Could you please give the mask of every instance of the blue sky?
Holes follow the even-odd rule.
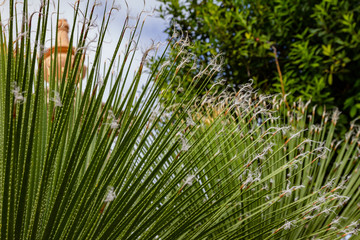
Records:
[[[134,72],[139,65],[142,57],[142,50],[144,50],[150,46],[152,41],[159,42],[164,42],[168,36],[164,32],[167,25],[167,22],[157,17],[155,13],[150,16],[154,9],[160,5],[156,0],[146,0],[144,5],[144,0],[128,0],[128,9],[124,0],[116,0],[115,5],[120,7],[120,10],[113,12],[112,19],[110,22],[105,43],[103,46],[103,59],[109,58],[111,57],[121,30],[127,13],[130,13],[131,19],[130,25],[134,23],[136,16],[138,16],[141,11],[145,10],[147,13],[142,16],[148,15],[146,19],[137,53],[135,57],[135,62],[132,64],[130,72]],[[74,0],[60,0],[60,18],[64,18],[68,20],[71,29],[72,27],[73,11],[71,4],[75,2]],[[106,5],[110,6],[113,1],[98,0],[99,6],[96,7],[95,14],[98,15],[97,22],[99,25]],[[9,16],[8,9],[9,0],[5,0],[4,5],[0,7],[1,16],[2,22],[6,22]],[[29,1],[29,11],[33,12],[38,10],[40,5],[41,0],[36,0],[34,1]],[[89,39],[94,38],[98,29],[93,29],[92,35],[89,36]],[[52,25],[55,26],[56,15],[54,14],[52,18]],[[87,0],[80,0],[81,6],[85,6]],[[88,53],[91,62],[94,54]],[[48,48],[50,45],[50,40],[45,44]],[[53,4],[57,5],[57,1],[53,1]],[[89,0],[93,3],[95,0]],[[120,52],[124,49],[120,48]],[[142,77],[145,79],[146,75]]]

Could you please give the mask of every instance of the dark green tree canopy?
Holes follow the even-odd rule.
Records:
[[[271,93],[284,92],[289,94],[289,100],[293,101],[299,98],[304,100],[311,99],[316,104],[330,108],[337,106],[348,116],[352,118],[360,113],[360,73],[358,69],[360,65],[360,2],[353,0],[311,0],[307,1],[293,0],[225,0],[221,1],[167,0],[159,0],[164,4],[159,10],[161,18],[167,18],[171,16],[173,21],[166,31],[171,37],[175,28],[188,36],[193,45],[190,50],[197,58],[198,67],[205,66],[210,62],[214,55],[221,53],[224,59],[223,69],[215,79],[224,79],[227,86],[236,87],[252,78],[255,86],[264,92]],[[181,87],[185,89],[193,77],[192,71],[184,71],[181,77]],[[275,48],[280,69],[277,69],[275,58]],[[173,86],[175,92],[178,86]],[[282,79],[278,76],[282,72]],[[283,91],[281,84],[283,80]]]

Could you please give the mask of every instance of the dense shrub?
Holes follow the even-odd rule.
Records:
[[[358,70],[360,63],[360,5],[359,1],[349,0],[342,1],[332,0],[303,1],[299,0],[278,0],[274,1],[260,0],[244,0],[200,1],[158,0],[164,4],[159,10],[161,17],[172,20],[166,31],[171,37],[174,28],[183,32],[195,44],[188,50],[198,57],[196,69],[207,65],[214,55],[221,53],[224,60],[223,71],[219,72],[214,79],[224,79],[227,85],[238,88],[240,84],[247,82],[249,78],[253,79],[256,87],[267,93],[283,92],[291,94],[288,98],[289,102],[299,99],[305,100],[312,99],[313,103],[319,105],[319,115],[324,104],[329,109],[337,105],[350,120],[360,114],[360,74]],[[186,88],[192,76],[196,75],[196,71],[185,69],[178,81],[181,87]],[[275,48],[282,76],[283,90],[280,81],[274,53]]]

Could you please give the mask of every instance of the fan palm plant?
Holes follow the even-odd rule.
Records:
[[[50,60],[49,72],[44,74],[44,45],[47,34],[46,28],[49,17],[49,3],[45,0],[37,13],[29,14],[26,0],[23,5],[21,22],[16,20],[14,1],[10,1],[10,20],[7,26],[1,25],[0,74],[0,162],[1,184],[0,193],[1,239],[312,239],[340,239],[346,236],[356,237],[359,226],[359,131],[353,125],[341,144],[333,141],[333,134],[338,114],[334,113],[330,123],[325,112],[320,125],[314,125],[313,113],[308,117],[308,106],[302,103],[286,108],[283,100],[275,96],[261,96],[247,84],[237,93],[213,94],[210,88],[205,98],[175,105],[161,106],[158,100],[163,95],[176,93],[161,89],[165,81],[178,82],[177,73],[180,68],[193,61],[186,51],[188,39],[182,38],[173,45],[170,40],[168,47],[179,53],[174,62],[167,62],[151,71],[140,95],[138,91],[144,64],[151,48],[145,52],[137,72],[131,79],[129,73],[140,38],[135,35],[143,29],[139,18],[134,28],[130,28],[126,19],[109,65],[101,66],[101,50],[111,14],[103,16],[93,63],[88,65],[86,83],[83,89],[79,72],[83,71],[83,56],[94,16],[94,6],[87,5],[82,11],[84,18],[78,39],[72,29],[66,60],[60,76],[56,58],[59,44],[55,42],[55,58]],[[216,57],[211,64],[199,72],[185,93],[204,88],[196,82],[202,75],[209,79],[219,69]],[[79,2],[75,3],[74,26],[80,13]],[[117,53],[123,44],[126,52],[118,60]],[[130,39],[126,45],[123,38],[127,33]],[[105,94],[105,86],[110,86],[110,94]],[[49,85],[44,84],[44,75],[48,77]],[[77,48],[72,58],[72,48],[75,44]],[[39,15],[35,24],[34,15]]]

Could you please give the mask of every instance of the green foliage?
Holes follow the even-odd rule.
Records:
[[[360,193],[358,189],[360,183],[354,183],[360,180],[359,165],[360,146],[359,141],[360,129],[352,123],[352,130],[347,133],[342,141],[333,140],[334,130],[340,113],[336,110],[331,116],[324,111],[320,124],[314,124],[315,108],[308,110],[309,103],[298,102],[288,111],[282,98],[277,97],[257,95],[248,83],[237,92],[212,95],[207,94],[190,110],[201,125],[201,129],[212,137],[207,141],[212,146],[204,153],[209,156],[200,172],[206,176],[201,182],[211,182],[217,187],[205,191],[210,197],[203,200],[220,212],[213,218],[214,224],[205,223],[206,227],[213,225],[207,233],[213,234],[211,239],[341,239],[350,233],[346,230],[351,223],[346,221],[350,219],[355,220],[354,225],[358,230],[360,213],[359,208]],[[196,132],[192,137],[194,144],[198,141]],[[343,188],[342,183],[356,184]],[[219,202],[223,203],[222,207],[215,208]],[[357,230],[351,234],[356,239],[355,234]]]
[[[100,21],[100,30],[93,64],[89,64],[85,86],[77,85],[88,34],[92,27],[95,5],[82,9],[82,30],[77,39],[73,30],[70,37],[70,46],[77,46],[74,63],[69,64],[71,49],[68,54],[62,79],[56,78],[57,64],[51,63],[49,87],[44,84],[44,44],[47,37],[47,22],[50,17],[49,2],[43,2],[38,12],[38,22],[34,23],[25,1],[21,20],[15,21],[15,1],[10,1],[10,18],[8,26],[1,25],[0,46],[0,227],[1,239],[244,239],[295,239],[324,238],[339,239],[345,236],[354,236],[359,232],[360,172],[359,126],[354,123],[342,142],[332,140],[338,117],[338,111],[331,118],[324,112],[320,125],[314,125],[315,108],[308,117],[308,105],[300,102],[287,109],[283,98],[260,95],[248,84],[240,87],[238,92],[207,93],[200,100],[190,96],[194,93],[199,94],[213,75],[219,71],[216,59],[206,68],[182,91],[185,97],[179,104],[171,87],[164,88],[165,83],[177,83],[177,74],[191,66],[191,61],[184,61],[183,57],[187,42],[184,38],[168,48],[180,49],[181,65],[173,62],[153,68],[141,92],[137,94],[144,65],[150,50],[146,52],[133,79],[128,74],[140,39],[135,37],[142,30],[141,15],[133,28],[129,25],[127,17],[108,67],[101,65],[100,53],[113,8]],[[80,13],[79,2],[74,5],[74,26]],[[117,53],[123,44],[125,51],[118,60]],[[171,97],[165,105],[161,105],[159,99]],[[124,43],[125,36],[129,37],[128,44]],[[107,85],[111,91],[105,96]],[[128,81],[131,87],[125,88]]]
[[[283,77],[284,92],[290,94],[288,100],[292,102],[300,98],[306,101],[311,98],[313,103],[321,106],[326,105],[329,110],[336,106],[344,112],[347,117],[354,118],[360,114],[360,75],[358,69],[360,62],[360,1],[348,0],[343,1],[333,0],[310,1],[290,0],[277,0],[273,1],[263,0],[237,0],[186,1],[174,0],[158,0],[165,4],[159,8],[160,16],[167,19],[171,17],[172,22],[166,31],[171,37],[174,29],[182,29],[184,35],[188,35],[190,39],[194,44],[189,51],[198,57],[198,68],[202,65],[206,66],[211,60],[213,55],[221,53],[224,60],[223,70],[218,74],[216,79],[224,79],[227,85],[238,89],[239,85],[247,82],[250,78],[254,80],[255,87],[259,88],[266,93],[281,93],[281,83],[275,61],[272,46],[276,47],[280,67]],[[188,77],[182,77],[180,85],[185,87],[195,73],[190,73]]]

